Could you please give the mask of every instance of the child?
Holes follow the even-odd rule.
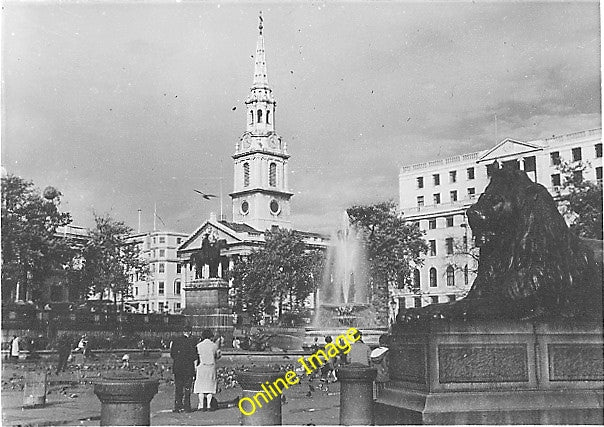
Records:
[[[388,360],[388,356],[389,348],[387,347],[389,339],[388,335],[385,334],[380,336],[379,341],[380,346],[371,352],[370,359],[371,366],[377,368],[377,374],[374,383],[374,399],[377,399],[385,387],[385,384],[389,381]]]

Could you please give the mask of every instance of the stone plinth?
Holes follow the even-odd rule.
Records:
[[[94,392],[101,402],[101,416],[100,425],[104,426],[141,425],[150,425],[150,403],[157,392],[159,383],[158,380],[153,380],[134,373],[124,372],[104,375],[102,379],[95,382],[94,387]]]
[[[211,278],[209,279],[195,279],[188,282],[184,288],[185,292],[185,308],[183,313],[190,322],[195,334],[199,335],[203,329],[210,329],[218,334],[222,334],[229,343],[232,338],[233,330],[232,314],[228,302],[228,282],[220,278]]]
[[[350,365],[345,365],[339,368],[337,376],[341,383],[340,396],[340,425],[373,425],[374,420],[373,413],[373,382],[377,374],[377,370],[364,365],[354,363]]]
[[[241,414],[241,425],[250,425],[254,426],[265,425],[282,425],[282,413],[281,394],[277,393],[276,397],[271,391],[271,387],[274,390],[273,382],[279,377],[283,378],[285,373],[269,367],[259,367],[237,373],[237,380],[243,391],[243,396],[239,403]]]
[[[601,323],[545,322],[515,322],[511,321],[475,322],[453,322],[435,320],[417,324],[398,325],[394,328],[389,359],[390,384],[376,401],[376,424],[603,424],[603,332]]]

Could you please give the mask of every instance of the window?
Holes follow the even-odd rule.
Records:
[[[468,242],[468,236],[466,235],[464,235],[462,240],[463,244],[464,250],[467,250]]]
[[[161,281],[159,282],[158,283],[158,293],[159,295],[163,295],[165,292],[165,282]]]
[[[276,163],[272,162],[274,163],[270,163],[269,168],[269,185],[273,187],[277,186],[276,185],[276,181],[277,167]]]
[[[457,190],[454,190],[450,191],[450,198],[451,202],[456,202],[458,199],[458,195]]]
[[[430,219],[428,225],[429,223],[429,229],[436,229],[437,224],[436,219]]]
[[[138,296],[139,292],[139,288],[138,287],[134,287],[134,296]]]
[[[475,197],[475,188],[468,188],[467,190],[468,196],[471,200],[472,199]]]
[[[551,180],[552,186],[557,187],[561,185],[561,179],[560,174],[552,174],[551,176]]]
[[[175,310],[180,310],[181,308],[181,304],[180,302],[176,302],[175,305]]]
[[[467,287],[469,283],[469,272],[468,265],[465,265],[464,270],[464,283]]]
[[[250,173],[249,162],[248,164],[247,162],[243,164],[243,171],[244,187],[250,186],[249,185],[250,175],[249,171]]]
[[[440,175],[438,174],[433,174],[433,185],[436,186],[440,185]]]
[[[431,303],[437,304],[439,301],[439,297],[437,296],[432,296],[430,297],[431,299]]]
[[[158,272],[161,273],[165,273],[165,263],[159,263],[159,267]]]
[[[433,194],[433,200],[436,205],[441,203],[440,193],[437,193]]]
[[[455,286],[455,279],[454,268],[450,265],[449,265],[446,270],[447,283],[446,281],[447,286],[451,287]]]
[[[250,124],[253,124],[254,122],[254,113],[251,109],[250,111]]]
[[[572,157],[573,161],[578,161],[582,160],[582,157],[581,148],[579,147],[572,149]]]
[[[597,181],[601,182],[603,178],[602,176],[603,170],[603,168],[601,167],[596,167],[596,177]]]
[[[536,160],[535,156],[531,156],[524,159],[524,171],[528,172],[532,172],[536,171]]]
[[[152,263],[150,265],[150,270],[151,272],[155,272],[155,265],[156,264]]]
[[[449,227],[453,227],[454,225],[454,218],[453,216],[450,216],[446,217],[446,226]]]
[[[420,274],[420,270],[416,268],[413,273],[413,282],[414,286],[416,289],[420,289],[421,283]]]
[[[456,301],[456,295],[452,294],[450,295],[448,295],[449,301],[449,302],[453,302]]]
[[[601,158],[602,156],[602,143],[600,143],[595,145],[595,154],[596,158]]]
[[[432,287],[437,287],[437,272],[436,268],[432,267],[429,272],[430,279],[429,286]]]
[[[174,281],[174,295],[180,295],[181,293],[181,281],[177,279],[177,280]]]
[[[576,183],[581,183],[583,180],[582,171],[578,170],[579,171],[573,171],[573,182]]]
[[[474,167],[469,167],[471,168],[467,168],[467,178],[468,180],[472,180],[475,179],[475,174]]]
[[[268,110],[266,116],[266,123],[269,124],[270,124],[270,119],[269,121],[270,114],[270,110]]]
[[[156,243],[156,239],[154,236],[153,239],[152,238],[153,241],[154,246]]]
[[[262,110],[258,109],[260,110],[257,110],[257,123],[262,123]]]
[[[424,206],[424,196],[417,196],[417,206],[420,207]]]
[[[415,308],[421,308],[422,304],[421,306],[421,297],[415,297],[414,300],[414,304]]]
[[[424,188],[424,181],[423,177],[418,177],[416,178],[417,182],[417,188],[420,189]]]
[[[158,305],[158,311],[163,312],[164,308],[164,302],[159,302]]]
[[[181,264],[177,264],[176,269],[176,273],[179,274],[182,272],[182,266]]]
[[[163,237],[159,237],[159,242],[160,244],[165,243],[165,236],[161,236]]]
[[[454,244],[453,245],[454,239],[452,238],[446,238],[445,243],[446,241],[446,253],[447,255],[451,255],[453,254]]]
[[[561,162],[560,155],[558,151],[554,152],[551,152],[550,155],[550,164],[553,166],[559,165]]]
[[[164,249],[160,249],[159,252],[159,257],[165,257],[165,251]]]
[[[436,256],[436,240],[431,240],[429,241],[430,251],[430,256]]]
[[[449,179],[450,183],[456,183],[457,181],[457,175],[456,171],[450,171],[449,174]]]
[[[176,242],[177,244],[181,244],[182,240],[182,238],[178,237],[177,236]]]

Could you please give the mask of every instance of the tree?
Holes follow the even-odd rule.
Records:
[[[404,285],[412,289],[414,285],[411,279],[412,265],[422,265],[422,256],[427,252],[428,247],[418,226],[405,221],[398,212],[396,204],[392,201],[388,201],[372,205],[356,206],[351,207],[347,211],[353,225],[364,232],[365,247],[368,259],[371,292],[372,298],[371,302],[376,312],[379,322],[386,322],[388,317],[389,286]]]
[[[594,183],[584,179],[584,173],[586,169],[590,168],[590,165],[582,162],[574,162],[572,163],[562,162],[557,166],[563,177],[562,185],[563,189],[560,194],[559,202],[562,207],[563,214],[572,231],[580,237],[598,239],[603,239],[603,191],[601,183]]]
[[[70,213],[63,213],[59,211],[61,193],[53,187],[47,187],[42,196],[32,182],[10,174],[2,178],[2,207],[1,211],[2,227],[1,245],[2,249],[2,299],[43,301],[48,295],[44,282],[53,272],[63,269],[73,257],[74,253],[68,242],[56,235],[57,227],[68,225],[71,221]]]
[[[108,214],[101,216],[94,214],[95,228],[90,231],[90,238],[82,251],[83,265],[77,274],[79,283],[90,293],[103,295],[108,293],[113,296],[113,302],[117,305],[118,295],[121,302],[126,297],[130,296],[130,276],[134,271],[143,276],[147,273],[147,264],[140,255],[140,251],[137,245],[126,241],[126,237],[134,231],[122,222],[111,218]]]
[[[257,324],[265,314],[281,316],[285,310],[293,311],[302,307],[306,298],[314,292],[322,275],[323,255],[322,251],[308,249],[299,234],[289,230],[280,230],[273,232],[266,232],[266,245],[244,258],[239,259],[230,274],[233,281],[235,311],[248,313]]]

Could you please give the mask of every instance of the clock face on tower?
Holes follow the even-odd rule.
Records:
[[[245,200],[241,203],[240,210],[243,215],[247,215],[249,211],[249,203]]]
[[[281,209],[281,208],[277,200],[273,199],[273,201],[272,199],[269,206],[270,208],[270,210],[273,215],[277,215],[280,213]]]

